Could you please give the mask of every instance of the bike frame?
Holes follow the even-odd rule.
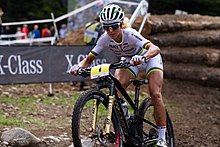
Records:
[[[99,90],[107,87],[109,90],[109,94],[108,99],[109,97],[108,106],[108,114],[107,114],[105,130],[102,134],[108,136],[110,132],[110,123],[112,115],[112,112],[115,100],[118,102],[120,110],[120,113],[123,114],[123,111],[121,105],[120,99],[117,93],[117,92],[116,88],[123,96],[132,108],[134,112],[134,119],[136,120],[137,117],[146,123],[153,126],[154,127],[156,127],[156,125],[152,123],[138,115],[139,98],[140,86],[143,84],[134,83],[135,87],[135,97],[134,101],[132,100],[126,91],[121,84],[114,76],[111,72],[108,76],[101,78],[98,79],[98,83],[96,88]],[[129,144],[135,146],[134,141],[133,143],[134,139],[132,137],[129,127],[124,115],[122,115],[123,120],[122,124],[123,122],[125,125],[124,131],[125,131],[129,134],[125,136],[126,141],[129,141]],[[97,102],[94,102],[93,119],[93,129],[95,130],[98,108],[97,106]]]

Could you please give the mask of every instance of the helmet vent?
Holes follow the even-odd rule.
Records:
[[[116,20],[119,14],[119,12],[118,10],[114,18]]]
[[[122,12],[119,18],[120,19],[124,18],[123,17],[123,15]]]
[[[109,17],[110,13],[110,8],[108,8],[107,13],[107,19],[110,19],[110,15]]]
[[[113,7],[112,11],[111,12],[111,17],[109,18],[113,18],[115,11],[116,7]]]

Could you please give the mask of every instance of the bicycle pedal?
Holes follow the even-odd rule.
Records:
[[[115,133],[114,132],[110,132],[109,137],[108,135],[108,140],[110,143],[114,143],[115,141]]]
[[[98,137],[98,134],[93,134],[89,135],[89,138],[93,139]]]

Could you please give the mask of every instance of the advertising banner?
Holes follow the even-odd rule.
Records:
[[[86,80],[79,76],[74,76],[67,73],[68,68],[73,65],[78,63],[86,57],[90,51],[93,46],[42,46],[38,47],[22,46],[23,47],[17,46],[13,46],[9,47],[3,46],[5,47],[0,47],[0,84],[7,84],[30,83],[45,83],[60,82],[77,81],[81,81]],[[111,63],[117,61],[117,59],[112,52],[108,50],[104,50],[93,62],[91,66],[98,65],[104,63]]]

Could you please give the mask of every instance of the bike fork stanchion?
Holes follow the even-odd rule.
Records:
[[[92,129],[90,129],[90,132],[94,132],[92,131],[96,130],[96,125],[98,110],[98,104],[96,99],[94,99],[93,110],[92,109],[93,113],[92,111],[93,116],[92,127]]]
[[[107,136],[110,132],[110,124],[112,115],[112,111],[114,100],[114,96],[109,96],[108,111],[106,122],[106,128],[104,134],[105,136],[107,133]]]

